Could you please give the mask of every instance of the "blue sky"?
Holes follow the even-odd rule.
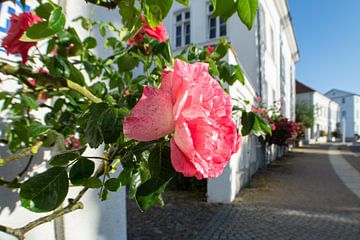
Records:
[[[300,52],[300,61],[297,65],[297,79],[309,86],[323,93],[333,88],[336,88],[360,94],[360,0],[289,0],[289,4]]]

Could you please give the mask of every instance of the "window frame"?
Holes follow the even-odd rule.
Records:
[[[174,47],[177,48],[185,47],[191,44],[191,13],[190,8],[185,8],[178,11],[174,12],[173,16],[174,22],[174,34],[173,32],[174,38]],[[177,30],[179,26],[181,28],[180,33],[180,35],[178,35],[178,31]],[[180,21],[177,20],[179,15],[181,17]],[[180,36],[180,43],[178,46],[178,40]],[[187,13],[190,15],[187,19],[186,17]],[[187,29],[189,29],[189,32],[187,32]]]
[[[207,2],[206,8],[207,14],[207,23],[208,21],[207,28],[207,39],[210,40],[216,39],[227,36],[227,22],[221,19],[219,16],[215,17],[212,16],[213,12],[213,8],[211,12],[209,7],[214,5],[210,2]],[[215,19],[215,36],[213,37],[211,37],[211,31],[213,28],[211,25],[211,20],[214,19]],[[225,34],[221,34],[222,28],[223,27],[225,27]]]

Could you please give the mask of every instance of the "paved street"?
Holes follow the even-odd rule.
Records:
[[[128,210],[128,233],[129,239],[239,239],[327,239],[349,239],[360,240],[360,198],[357,194],[360,186],[360,173],[359,166],[360,158],[352,153],[359,151],[360,146],[343,146],[313,145],[295,150],[282,160],[276,161],[266,169],[259,172],[254,178],[247,188],[243,190],[232,205],[220,205],[208,204],[197,198],[178,198],[173,194],[168,197],[168,205],[162,208],[156,208],[144,214],[136,213],[135,209]]]

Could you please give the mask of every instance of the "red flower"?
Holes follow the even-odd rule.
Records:
[[[214,51],[214,47],[210,45],[209,46],[208,44],[207,49],[210,54]]]
[[[160,42],[165,42],[168,38],[168,34],[165,27],[162,23],[157,26],[154,28],[152,28],[148,25],[144,16],[142,16],[143,27],[141,29],[133,38],[128,40],[128,44],[133,45],[140,45],[142,44],[144,39],[144,35],[146,35],[151,38],[158,40]]]
[[[76,137],[74,136],[70,136],[72,137],[67,137],[64,141],[64,143],[66,147],[66,148],[74,150],[77,149],[79,149],[81,146],[80,140]]]
[[[2,47],[7,50],[7,54],[20,54],[22,58],[22,63],[25,64],[27,60],[28,55],[28,51],[31,47],[35,46],[37,42],[25,42],[19,41],[25,31],[32,25],[37,23],[42,22],[42,19],[30,11],[26,13],[22,13],[19,15],[12,14],[10,21],[10,28],[7,36],[3,39],[2,43]]]

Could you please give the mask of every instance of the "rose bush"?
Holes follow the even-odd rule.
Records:
[[[107,200],[110,192],[119,190],[122,186],[128,186],[129,197],[135,200],[140,208],[145,210],[155,204],[163,204],[162,194],[177,171],[186,176],[194,176],[199,179],[218,176],[239,146],[240,136],[231,117],[232,109],[230,98],[225,92],[237,81],[244,83],[244,77],[240,66],[228,63],[224,57],[231,49],[231,44],[223,38],[211,47],[191,45],[174,57],[166,30],[162,24],[174,1],[106,0],[87,0],[86,2],[111,9],[117,8],[123,25],[119,28],[110,22],[95,21],[81,16],[75,19],[89,35],[79,36],[72,22],[67,22],[61,7],[53,2],[38,0],[39,5],[31,12],[12,16],[10,30],[1,43],[9,54],[21,54],[21,62],[0,59],[0,73],[17,82],[18,88],[15,92],[0,91],[1,111],[6,111],[5,128],[0,133],[0,141],[9,149],[8,153],[0,156],[0,167],[17,160],[25,165],[13,179],[5,179],[0,175],[0,185],[18,192],[22,206],[34,212],[54,212],[16,229],[0,225],[0,229],[22,240],[27,232],[41,224],[83,207],[81,200],[84,194],[91,189],[97,189],[100,200]],[[247,134],[259,126],[269,132],[269,128],[258,113],[241,116],[242,127],[241,132]],[[33,158],[41,159],[39,148],[58,153],[50,159],[44,159],[48,168],[40,174],[26,174],[33,165]],[[239,0],[225,3],[219,0],[212,0],[215,14],[225,20],[233,14]],[[257,0],[250,17],[247,10],[241,7],[237,10],[241,20],[249,29],[254,21],[257,9]],[[102,156],[83,156],[86,147],[97,148],[101,146]],[[66,200],[70,185],[82,186],[82,190],[73,198]],[[29,49],[41,41],[45,44],[34,54],[29,54]],[[45,110],[46,114],[41,120],[34,112]],[[228,5],[222,11],[215,9],[221,4]],[[102,57],[98,54],[102,47],[107,49]],[[38,101],[39,96],[46,97],[46,101]],[[183,5],[188,5],[188,1],[180,1]],[[15,1],[21,5],[27,1]],[[104,46],[98,46],[98,42],[104,42]],[[122,171],[116,171],[120,163]],[[102,39],[92,37],[100,35]]]
[[[161,88],[145,87],[143,95],[139,102],[134,108],[131,115],[124,120],[124,134],[129,137],[141,141],[152,141],[174,131],[174,137],[170,140],[171,146],[171,162],[176,171],[182,172],[187,177],[194,176],[198,179],[216,177],[222,173],[224,167],[230,159],[231,155],[238,150],[240,140],[235,123],[231,117],[232,108],[230,96],[225,93],[216,80],[211,77],[208,72],[208,65],[203,63],[188,64],[177,59],[173,70],[166,69],[163,74]]]

